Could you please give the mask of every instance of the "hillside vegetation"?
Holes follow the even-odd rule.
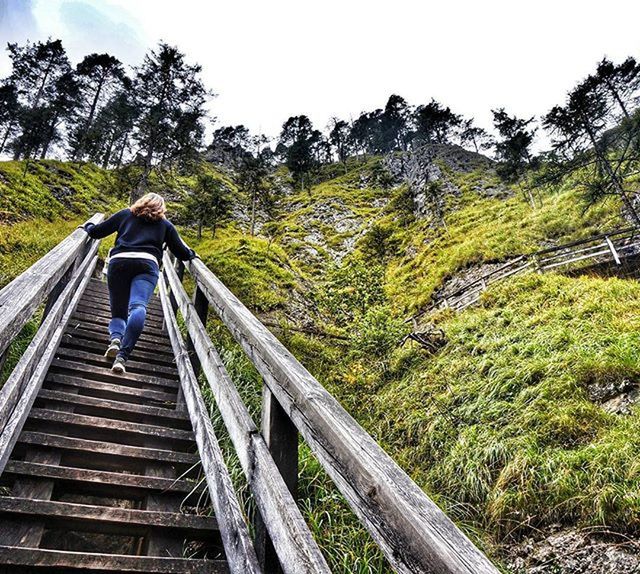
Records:
[[[436,215],[415,212],[407,184],[386,176],[380,158],[350,162],[346,173],[339,167],[309,189],[283,192],[274,216],[261,215],[261,230],[254,238],[248,234],[244,206],[213,235],[207,228],[199,241],[193,226],[182,227],[184,236],[207,264],[251,308],[276,328],[278,336],[383,446],[488,554],[510,573],[510,545],[527,536],[544,536],[553,527],[605,527],[628,537],[640,528],[640,410],[630,402],[623,414],[609,410],[607,401],[632,392],[640,382],[639,350],[640,289],[634,281],[583,276],[571,278],[554,274],[521,276],[489,289],[476,307],[459,314],[442,312],[433,319],[445,333],[446,343],[435,355],[399,342],[407,330],[406,315],[425,306],[444,281],[473,266],[501,260],[559,242],[583,237],[623,224],[618,203],[612,199],[587,209],[575,182],[541,189],[534,209],[517,186],[495,197],[496,176],[491,166],[460,173],[442,168],[449,191],[443,194],[444,208]],[[1,286],[44,253],[96,209],[111,211],[122,205],[122,198],[104,195],[108,174],[90,166],[32,162],[23,201],[1,200],[5,215],[0,242]],[[363,532],[313,457],[303,450],[300,504],[336,572],[388,572],[386,565],[367,534]],[[212,317],[208,328],[222,349],[223,359],[257,417],[259,409],[259,377],[222,327]],[[15,186],[24,168],[23,164],[0,164],[0,173]],[[173,189],[174,213],[183,218],[179,185]],[[63,180],[74,193],[65,199],[55,195]],[[345,337],[315,336],[293,330],[300,327]],[[37,207],[40,196],[49,195],[42,210]]]

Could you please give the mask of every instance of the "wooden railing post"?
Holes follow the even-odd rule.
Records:
[[[69,267],[54,287],[47,297],[40,324],[42,324],[45,320],[61,294],[63,292],[71,277],[76,266],[72,264]]]
[[[263,389],[262,414],[262,434],[274,461],[283,479],[295,500],[297,496],[298,472],[298,430],[268,387],[264,384]],[[255,546],[258,559],[266,574],[276,574],[282,572],[276,553],[260,513],[256,510],[255,527]]]
[[[196,314],[206,328],[209,306],[208,300],[200,287],[196,286],[193,297],[193,303]],[[193,341],[190,335],[187,335],[187,348],[193,369],[197,377],[201,370],[201,364],[196,352]]]

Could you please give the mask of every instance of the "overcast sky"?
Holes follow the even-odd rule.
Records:
[[[605,55],[617,61],[631,55],[640,58],[640,2],[634,0],[539,0],[527,3],[510,0],[384,0],[165,0],[0,0],[0,41],[19,41],[61,37],[74,63],[89,52],[111,52],[130,66],[139,63],[146,49],[163,40],[179,46],[193,62],[201,63],[206,85],[219,95],[209,104],[220,125],[243,123],[253,130],[275,136],[288,116],[306,113],[318,127],[324,128],[331,116],[354,118],[362,111],[383,107],[390,93],[398,93],[413,104],[426,103],[433,97],[450,106],[455,112],[475,117],[480,125],[490,128],[491,108],[502,107],[521,116],[539,115],[563,100],[565,92]],[[8,60],[5,52],[0,55],[0,76],[9,72]]]

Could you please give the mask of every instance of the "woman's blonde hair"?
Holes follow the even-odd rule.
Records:
[[[140,217],[152,221],[159,221],[165,217],[166,207],[164,198],[158,194],[154,193],[147,193],[133,204],[130,209],[134,216]]]

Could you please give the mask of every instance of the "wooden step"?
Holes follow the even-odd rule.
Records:
[[[127,497],[138,496],[142,492],[189,494],[193,491],[201,491],[202,487],[194,481],[144,476],[119,472],[111,472],[92,470],[19,461],[9,461],[2,476],[14,478],[18,476],[26,476],[44,479],[53,479],[59,483],[71,486],[74,492],[84,493],[89,492],[103,496],[118,496]]]
[[[64,335],[64,340],[72,340],[89,341],[101,347],[104,353],[108,344],[108,334],[106,330],[102,330],[84,329],[80,327],[74,327],[67,330]],[[173,361],[173,355],[172,350],[168,341],[159,342],[147,340],[142,336],[136,344],[133,353],[134,357],[139,350],[153,354],[161,354],[163,359]]]
[[[45,381],[47,388],[55,387],[58,391],[62,387],[79,388],[82,395],[128,402],[135,404],[146,404],[150,402],[159,407],[175,408],[176,394],[170,391],[144,389],[107,382],[95,381],[77,376],[54,373],[49,372]]]
[[[72,318],[66,331],[67,334],[73,335],[75,331],[88,332],[82,334],[85,336],[91,335],[96,341],[102,342],[106,345],[109,339],[108,330],[106,326],[101,326],[86,322],[78,321]],[[162,336],[156,336],[147,332],[143,331],[138,341],[150,345],[158,345],[163,351],[171,352],[171,346],[168,337]]]
[[[65,346],[60,346],[54,356],[82,363],[82,366],[89,364],[110,369],[113,363],[113,359],[109,359],[102,354],[97,354],[93,352],[75,349],[71,349]],[[127,374],[135,373],[140,374],[148,374],[155,375],[167,378],[178,378],[178,373],[177,368],[144,361],[129,359],[126,364]]]
[[[84,296],[95,297],[109,302],[109,296],[108,287],[106,283],[98,283],[94,284],[90,283],[85,291]],[[159,297],[156,295],[152,295],[149,301],[149,304],[161,310],[161,303]]]
[[[109,301],[93,297],[85,293],[85,294],[79,302],[79,306],[86,308],[90,312],[95,309],[106,313],[111,317],[111,309]],[[147,316],[163,319],[163,314],[161,308],[147,304]]]
[[[142,574],[228,574],[228,568],[225,561],[219,560],[207,560],[176,558],[145,557],[122,555],[100,554],[14,547],[0,546],[0,564],[7,565],[17,568],[26,567],[30,570],[12,570],[17,574],[25,572],[31,572],[35,568],[34,572],[49,571],[54,568],[56,572],[80,570],[84,572],[94,572],[98,574],[109,572],[120,573],[128,572]]]
[[[63,359],[56,359],[52,361],[51,366],[59,370],[71,371],[75,376],[80,375],[84,378],[106,382],[110,382],[124,386],[134,386],[138,388],[145,388],[145,386],[157,387],[178,390],[179,384],[176,380],[160,377],[135,373],[127,373],[123,375],[119,375],[111,371],[110,367],[102,367],[91,365],[81,364]]]
[[[112,317],[110,310],[108,310],[94,304],[89,304],[83,305],[81,301],[76,308],[76,314],[80,314],[89,316],[93,318],[92,323],[97,319],[99,319],[101,323],[106,321],[107,325],[111,321]],[[162,332],[164,319],[162,315],[158,315],[152,312],[147,309],[144,328],[146,329],[151,328]]]
[[[193,465],[199,463],[199,456],[195,454],[152,448],[122,445],[121,444],[90,440],[31,431],[22,431],[17,443],[55,448],[64,451],[79,451],[85,454],[91,453],[92,456],[97,453],[119,458],[130,459],[141,459],[145,461],[157,461],[171,463],[180,463],[188,465]],[[87,458],[89,464],[91,456]]]
[[[71,323],[77,321],[85,324],[89,324],[106,329],[107,331],[110,320],[94,313],[84,313],[77,311],[75,311],[71,319]],[[151,322],[149,323],[145,322],[144,331],[142,331],[157,337],[162,337],[164,333],[160,324]]]
[[[64,430],[64,435],[81,434],[80,438],[86,438],[92,440],[110,440],[111,442],[135,445],[150,439],[156,439],[159,444],[164,444],[172,450],[190,451],[195,449],[195,443],[193,435],[190,431],[181,430],[164,427],[79,414],[39,408],[32,408],[24,428],[38,432],[57,433]]]
[[[103,341],[99,342],[97,341],[69,335],[64,335],[61,344],[64,347],[71,349],[77,349],[103,356],[106,350],[107,346]],[[142,361],[151,360],[159,364],[167,366],[175,366],[175,359],[171,353],[154,349],[153,352],[139,349],[137,344],[129,360]]]
[[[42,388],[36,400],[36,406],[41,406],[42,403],[49,404],[66,404],[74,406],[74,412],[81,414],[134,422],[143,422],[150,425],[149,420],[153,420],[162,425],[190,430],[191,426],[188,414],[184,411],[178,411],[173,409],[142,405],[119,401],[98,398]]]
[[[167,529],[183,531],[189,538],[203,538],[210,537],[219,531],[216,518],[180,513],[128,509],[53,501],[49,501],[11,497],[0,497],[0,513],[42,519],[48,528],[56,527],[66,530],[78,530],[86,532],[94,532],[145,536],[150,529]]]

